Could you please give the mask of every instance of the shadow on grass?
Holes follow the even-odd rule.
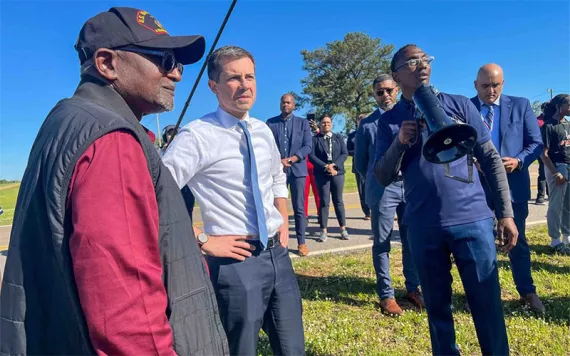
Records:
[[[543,270],[550,273],[565,274],[570,274],[570,266],[561,266],[546,262],[538,261],[535,260],[531,262],[531,271],[539,271]],[[511,269],[510,262],[506,261],[499,260],[498,263],[499,269]]]
[[[302,298],[311,301],[326,300],[351,306],[364,307],[374,306],[378,310],[379,304],[376,294],[376,283],[371,279],[357,277],[333,276],[327,276],[319,277],[296,274]],[[518,300],[503,300],[503,304],[505,317],[528,317],[543,318],[546,322],[570,326],[570,296],[555,296],[541,295],[541,299],[546,307],[546,313],[542,315],[535,313],[527,306]],[[466,308],[467,301],[464,293],[454,293],[452,298],[453,313],[462,312],[470,313]],[[416,309],[404,297],[406,292],[402,290],[395,290],[395,296],[400,306],[404,309]],[[362,294],[366,297],[356,297]]]
[[[353,306],[362,306],[370,303],[353,298],[349,295],[358,294],[362,294],[375,295],[375,282],[369,279],[357,277],[333,276],[324,276],[320,277],[298,274],[296,275],[301,293],[303,299],[312,301],[319,300],[329,300],[335,302]]]
[[[544,320],[549,323],[565,326],[570,326],[570,296],[557,296],[553,297],[545,296],[541,296],[541,299],[544,304],[547,312],[543,315],[533,312],[530,307],[524,304],[519,300],[503,300],[503,309],[505,318],[518,317],[522,317],[527,318],[532,317]],[[466,307],[467,305],[467,300],[465,294],[461,293],[455,293],[452,298],[453,313],[460,312],[471,313]]]
[[[552,255],[552,249],[547,245],[538,245],[530,244],[529,246],[530,250],[538,255]]]
[[[325,276],[319,277],[296,274],[302,298],[302,299],[312,301],[321,301],[326,300],[351,306],[364,307],[373,307],[379,311],[379,299],[376,292],[376,284],[373,279],[347,276]],[[406,291],[395,289],[395,297],[399,305],[404,309],[415,309],[413,305],[405,298]],[[353,296],[366,295],[363,297],[353,297]]]

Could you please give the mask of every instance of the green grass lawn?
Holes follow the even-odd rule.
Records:
[[[356,179],[354,173],[350,172],[352,171],[352,165],[353,161],[352,157],[348,157],[345,163],[345,171],[346,169],[345,178],[344,193],[349,193],[356,192],[357,190]]]
[[[15,206],[20,185],[19,183],[10,183],[6,184],[0,184],[0,206],[5,211],[0,217],[0,225],[8,225],[12,224]]]
[[[370,250],[352,253],[317,256],[294,260],[293,264],[299,281],[303,302],[303,315],[307,355],[423,355],[432,354],[426,312],[413,310],[411,305],[402,300],[401,305],[405,310],[404,316],[396,319],[385,316],[379,312],[379,305],[375,291],[375,279]],[[528,230],[527,234],[531,244],[533,277],[539,294],[547,309],[545,317],[539,317],[519,303],[507,256],[499,255],[501,287],[511,352],[515,355],[568,355],[570,351],[570,257],[550,256],[547,246],[549,242],[545,225]],[[479,355],[480,351],[471,316],[464,307],[466,300],[457,270],[454,266],[452,273],[454,278],[453,287],[454,292],[453,303],[457,341],[463,355]],[[405,292],[400,249],[394,249],[391,255],[391,271],[397,299],[402,298]],[[270,355],[271,351],[266,337],[262,332],[257,354]]]

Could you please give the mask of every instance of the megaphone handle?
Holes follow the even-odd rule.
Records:
[[[473,183],[473,166],[474,164],[473,153],[471,152],[467,154],[468,175],[468,183]]]
[[[467,179],[451,175],[449,163],[444,164],[445,173],[445,177],[449,178],[465,183],[473,183],[473,166],[474,162],[472,153],[468,153],[470,154],[467,154],[467,161],[468,175]]]
[[[420,118],[416,119],[416,136],[413,142],[412,142],[408,145],[411,147],[417,144],[419,141],[421,134],[421,128],[420,121],[424,119],[423,118]]]

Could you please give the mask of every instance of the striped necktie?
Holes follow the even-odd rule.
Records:
[[[489,109],[483,120],[488,129],[491,131],[493,127],[494,110],[494,106],[491,104],[485,104],[483,105]]]

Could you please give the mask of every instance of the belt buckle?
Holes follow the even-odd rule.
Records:
[[[279,244],[279,237],[278,233],[273,236],[269,237],[268,236],[267,249],[271,249],[275,247]]]

